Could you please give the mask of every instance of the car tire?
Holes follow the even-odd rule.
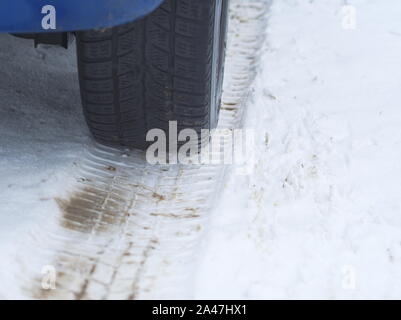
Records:
[[[147,132],[152,129],[162,129],[168,138],[170,121],[177,121],[178,130],[193,129],[200,135],[202,129],[213,129],[217,126],[222,90],[225,50],[228,4],[228,0],[165,0],[159,8],[145,18],[123,25],[102,30],[81,31],[76,33],[78,63],[80,86],[84,114],[91,133],[98,142],[108,145],[123,146],[146,149],[150,142],[145,141]]]

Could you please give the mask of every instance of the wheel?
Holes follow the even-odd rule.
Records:
[[[217,125],[222,89],[228,4],[228,0],[165,0],[161,6],[145,18],[120,26],[102,30],[93,30],[77,32],[77,53],[80,85],[84,114],[91,132],[96,140],[107,145],[118,145],[146,149],[150,142],[146,142],[146,133],[152,129],[162,129],[168,138],[169,121],[177,121],[178,131],[185,129],[194,129],[200,135],[201,129],[214,129]]]

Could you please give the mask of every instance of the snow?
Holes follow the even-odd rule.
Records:
[[[54,219],[58,211],[53,198],[64,194],[75,182],[72,173],[76,162],[82,155],[89,142],[89,135],[81,114],[75,61],[73,52],[51,47],[34,49],[32,42],[7,35],[1,35],[0,67],[0,177],[0,276],[2,284],[0,296],[19,298],[13,273],[19,264],[16,260],[19,244],[35,225]]]
[[[401,98],[399,88],[401,81],[401,4],[397,1],[347,1],[356,11],[356,29],[343,28],[344,12],[342,8],[345,2],[332,0],[320,1],[284,0],[274,2],[271,9],[267,40],[261,60],[261,67],[247,111],[245,126],[254,129],[259,136],[253,174],[246,177],[232,175],[226,184],[218,207],[214,210],[208,236],[204,242],[202,260],[197,277],[196,298],[263,299],[395,299],[401,297],[401,232],[400,167],[401,119],[399,105]]]
[[[152,257],[142,272],[147,278],[140,285],[151,288],[146,297],[157,296],[164,290],[169,294],[171,285],[188,285],[184,298],[214,299],[396,299],[401,297],[401,231],[400,169],[401,117],[399,108],[401,75],[401,3],[397,0],[275,0],[270,10],[266,39],[259,63],[258,73],[246,106],[244,128],[253,129],[256,134],[253,171],[248,175],[238,175],[233,168],[228,176],[209,219],[196,261],[178,269],[191,274],[195,284],[167,277],[178,263],[168,251]],[[79,240],[65,230],[57,234],[60,211],[54,198],[64,198],[77,188],[77,167],[92,144],[81,112],[74,51],[55,48],[32,48],[29,41],[1,34],[0,63],[0,272],[0,298],[28,298],[19,286],[34,271],[38,273],[48,257],[43,258],[35,248],[39,244],[51,253],[59,247],[79,250]],[[175,208],[173,201],[160,204],[151,198],[134,209],[147,213],[155,202],[157,210]],[[45,245],[46,232],[49,228],[66,242]],[[156,221],[156,231],[171,237],[175,229],[164,230],[165,222],[145,219],[144,225]],[[148,183],[161,183],[159,172],[156,177],[137,177]],[[349,25],[344,23],[354,7],[356,15]],[[168,255],[171,265],[158,265]],[[162,243],[158,250],[174,248]],[[119,269],[130,270],[126,265]]]
[[[3,149],[6,156],[10,149],[16,151],[8,156],[13,164],[3,168],[11,181],[28,178],[39,183],[28,185],[16,184],[4,201],[6,213],[4,228],[7,232],[2,239],[0,257],[2,262],[0,296],[6,298],[87,299],[114,299],[187,298],[192,296],[193,271],[200,241],[213,205],[221,189],[225,171],[224,166],[204,165],[181,165],[155,166],[146,162],[145,153],[124,148],[109,148],[91,142],[81,114],[76,77],[76,66],[73,47],[69,52],[42,48],[38,52],[28,51],[32,58],[26,58],[26,49],[21,47],[28,44],[18,39],[4,37],[5,47],[11,47],[10,54],[4,53],[5,59],[14,62],[5,69],[8,76],[16,72],[15,78],[23,83],[31,95],[26,100],[10,99],[13,109],[20,110],[26,104],[35,106],[27,117],[17,117],[14,131],[6,130],[8,145]],[[220,125],[224,128],[231,128],[236,125],[245,106],[243,102],[249,91],[250,80],[254,78],[255,59],[262,42],[265,23],[266,2],[243,3],[234,0],[230,20],[225,89],[230,103],[222,105]],[[14,86],[5,81],[6,95],[14,91]],[[33,120],[38,120],[40,125],[32,133]],[[16,128],[26,130],[23,135]],[[27,139],[15,141],[19,136]],[[219,150],[212,154],[221,155]],[[17,199],[16,205],[10,206]]]

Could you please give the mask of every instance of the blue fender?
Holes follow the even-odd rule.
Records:
[[[0,32],[15,33],[26,33],[49,32],[53,31],[58,32],[84,30],[88,29],[109,27],[125,23],[142,17],[148,14],[158,7],[164,0],[0,0]],[[50,11],[45,10],[49,5],[54,7],[55,11],[55,29],[51,30],[43,28],[42,21]]]

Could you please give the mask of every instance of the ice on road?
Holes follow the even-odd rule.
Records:
[[[337,299],[346,298],[401,298],[401,93],[401,3],[396,0],[377,1],[359,0],[343,1],[329,0],[317,1],[295,0],[274,1],[270,14],[267,41],[261,59],[261,70],[254,88],[254,93],[248,105],[245,126],[254,129],[259,136],[253,174],[246,177],[231,176],[227,183],[219,205],[212,214],[212,221],[204,247],[202,262],[197,278],[197,298],[250,298],[254,299],[309,298]]]

